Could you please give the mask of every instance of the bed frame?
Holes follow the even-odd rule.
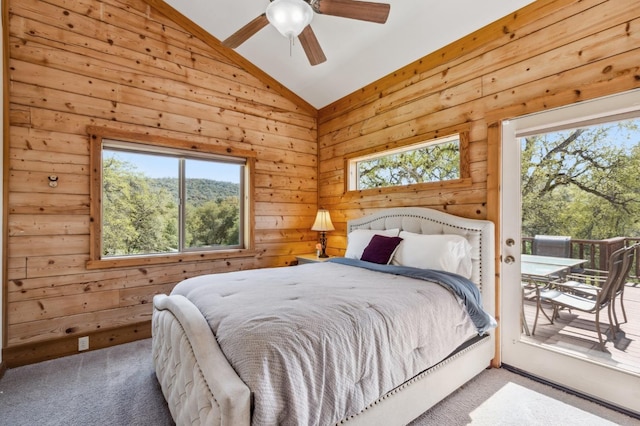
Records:
[[[154,367],[164,395],[176,424],[236,425],[249,425],[251,418],[251,392],[228,363],[206,321],[194,305],[182,296],[156,295],[153,300],[154,306],[152,325]],[[404,425],[417,417],[489,366],[494,354],[494,335],[490,335],[473,343],[386,394],[356,415],[342,420],[339,424],[356,425]],[[377,230],[398,228],[410,232],[426,234],[460,234],[472,244],[472,280],[480,288],[485,310],[495,316],[494,225],[488,221],[463,218],[427,208],[409,207],[387,209],[359,219],[349,221],[347,232],[357,229],[373,229]]]

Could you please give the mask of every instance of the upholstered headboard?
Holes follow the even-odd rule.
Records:
[[[347,233],[357,229],[366,229],[379,230],[400,228],[400,230],[422,234],[455,234],[460,235],[467,239],[471,245],[472,267],[471,280],[479,287],[483,297],[483,304],[485,309],[493,314],[495,305],[495,238],[494,225],[491,221],[465,218],[456,216],[432,209],[416,207],[403,207],[386,209],[364,217],[348,221],[347,228]]]

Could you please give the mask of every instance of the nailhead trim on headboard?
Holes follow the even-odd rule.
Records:
[[[347,232],[348,233],[355,229],[360,229],[364,228],[369,229],[369,225],[375,222],[385,221],[389,219],[396,219],[411,218],[423,221],[427,221],[445,227],[454,228],[465,232],[471,234],[479,236],[478,243],[474,245],[478,248],[478,257],[477,261],[478,273],[478,279],[477,286],[482,292],[483,280],[483,268],[482,270],[483,261],[482,257],[483,247],[482,229],[459,225],[454,223],[457,220],[474,220],[459,217],[439,211],[425,208],[408,207],[406,213],[399,211],[404,208],[391,208],[388,213],[381,211],[364,217],[348,221]],[[444,221],[430,216],[431,215],[445,215],[453,221],[451,222]],[[418,209],[422,210],[423,214],[414,212]]]

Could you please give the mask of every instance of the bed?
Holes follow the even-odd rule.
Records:
[[[431,209],[411,207],[388,209],[347,222],[348,246],[344,258],[322,263],[194,277],[179,283],[170,295],[155,296],[152,324],[153,360],[157,378],[176,424],[237,425],[288,423],[294,424],[400,425],[408,423],[489,366],[494,354],[494,227],[490,221],[462,218]],[[453,325],[448,332],[432,331],[426,320],[412,318],[412,309],[403,304],[418,306],[421,315],[435,310],[435,305],[453,313]],[[358,348],[341,347],[330,335],[314,336],[316,323],[334,331],[340,341],[356,340]],[[305,344],[315,339],[324,343],[321,350],[296,348],[293,355],[283,352],[290,339]],[[468,278],[458,280],[480,290],[476,296],[468,296],[469,287],[459,290],[444,286],[458,272]],[[432,242],[442,240],[452,253],[464,244],[464,255],[456,265],[444,264],[452,258]],[[400,337],[393,345],[379,338],[391,334],[391,330],[415,334]],[[308,300],[313,302],[302,309],[312,315],[308,318],[298,317],[292,307]],[[420,268],[425,258],[431,262],[441,262],[446,272]],[[475,297],[482,306],[481,313],[475,306],[458,310],[463,302]],[[263,306],[251,311],[256,298],[265,300],[275,311],[267,312]],[[265,368],[261,359],[269,358],[260,351],[275,353],[278,360]],[[359,259],[380,256],[381,246],[389,260],[364,261]],[[366,358],[377,366],[342,364]],[[384,310],[399,316],[375,323]],[[419,297],[437,301],[427,310]],[[353,301],[345,299],[350,292],[365,292]],[[439,326],[447,321],[439,311],[434,317]],[[331,321],[314,317],[331,311]],[[266,378],[252,372],[266,368]],[[354,332],[343,331],[353,323],[358,328]],[[366,327],[353,319],[363,315]],[[291,364],[302,365],[302,371],[296,373]],[[237,341],[236,336],[242,333],[244,341]],[[430,279],[440,284],[427,285]],[[372,344],[365,336],[374,336]],[[423,332],[428,338],[416,336]]]

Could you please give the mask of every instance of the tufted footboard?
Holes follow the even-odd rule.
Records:
[[[224,356],[206,321],[194,305],[182,296],[156,295],[153,300],[154,308],[152,323],[153,359],[155,371],[171,413],[177,425],[205,425],[238,426],[250,424],[250,392],[247,386],[241,381]]]

